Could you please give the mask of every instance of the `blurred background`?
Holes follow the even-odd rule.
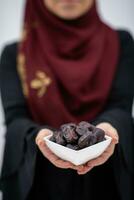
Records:
[[[23,13],[24,6],[25,2],[24,0],[0,0],[0,55],[1,53],[3,48],[6,44],[10,43],[19,39],[20,34],[22,25]],[[134,7],[134,0],[98,0],[99,7],[99,11],[104,21],[116,28],[119,29],[124,29],[129,31],[133,36],[134,37]],[[1,99],[0,101],[0,172],[1,170],[2,162],[3,158],[4,142],[4,135],[5,131],[4,122],[4,116],[2,108]],[[0,192],[0,200],[2,200],[2,196]]]

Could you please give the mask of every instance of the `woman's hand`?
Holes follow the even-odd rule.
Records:
[[[50,150],[46,145],[44,140],[42,139],[46,136],[53,133],[48,129],[44,129],[39,132],[36,138],[36,143],[38,146],[43,155],[53,164],[57,167],[65,169],[71,168],[72,169],[77,170],[77,173],[81,175],[84,174],[85,174],[90,171],[93,167],[98,166],[105,163],[114,152],[115,146],[118,142],[119,139],[117,131],[111,124],[107,123],[101,123],[96,126],[97,127],[102,129],[105,131],[106,135],[108,135],[113,138],[112,139],[111,143],[107,149],[105,150],[103,154],[95,159],[91,160],[85,164],[84,165],[76,166],[71,163],[67,161],[65,161],[56,156],[55,154],[50,151]]]
[[[91,160],[85,164],[82,170],[78,170],[78,174],[85,174],[93,168],[93,167],[101,165],[105,163],[110,157],[114,152],[115,146],[118,143],[119,139],[117,131],[111,124],[107,123],[101,123],[96,126],[97,127],[103,129],[108,136],[112,137],[112,139],[111,143],[101,156],[100,156],[95,159]]]
[[[82,164],[81,166],[76,166],[71,163],[67,161],[65,161],[56,156],[55,154],[51,152],[51,151],[46,145],[44,140],[42,139],[46,136],[52,134],[52,133],[53,132],[48,129],[43,129],[40,131],[39,132],[36,138],[36,143],[38,146],[43,155],[54,165],[59,168],[67,169],[69,168],[79,171],[81,171],[83,168]]]

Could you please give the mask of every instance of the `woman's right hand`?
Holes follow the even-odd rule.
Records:
[[[77,166],[76,166],[71,163],[67,161],[65,161],[56,156],[47,146],[44,140],[42,139],[46,136],[52,134],[52,133],[53,132],[48,129],[42,129],[42,131],[41,129],[37,135],[36,139],[36,143],[43,155],[54,165],[59,168],[67,169],[69,168],[79,171],[83,170],[83,165]]]

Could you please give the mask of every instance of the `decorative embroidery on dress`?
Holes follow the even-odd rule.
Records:
[[[36,77],[35,79],[31,81],[31,85],[30,85],[32,89],[38,90],[37,91],[38,98],[39,96],[40,98],[46,93],[47,89],[47,87],[51,84],[52,80],[44,73],[46,72],[38,71],[36,73]]]
[[[22,85],[23,92],[26,97],[28,97],[29,93],[28,88],[28,86],[26,82],[26,75],[25,62],[25,58],[24,54],[20,53],[18,56],[18,67],[17,65],[18,73],[19,73]]]

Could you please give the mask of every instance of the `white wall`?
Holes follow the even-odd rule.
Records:
[[[98,1],[100,5],[100,11],[105,21],[112,25],[116,27],[128,29],[133,35],[134,37],[134,0],[98,0]]]
[[[24,3],[24,0],[0,0],[0,53],[4,45],[10,41],[16,40],[19,36],[21,28],[22,14],[23,7]],[[98,0],[99,4],[100,12],[105,21],[115,27],[121,27],[127,29],[132,32],[133,36],[134,34],[134,0]],[[0,101],[0,166],[2,162],[2,157],[4,141],[3,136],[4,132],[3,121],[3,115],[1,103]]]
[[[22,12],[24,1],[25,0],[0,0],[0,51],[3,46],[4,46],[5,42],[7,43],[9,41],[15,40],[17,39],[20,33],[22,17]]]

